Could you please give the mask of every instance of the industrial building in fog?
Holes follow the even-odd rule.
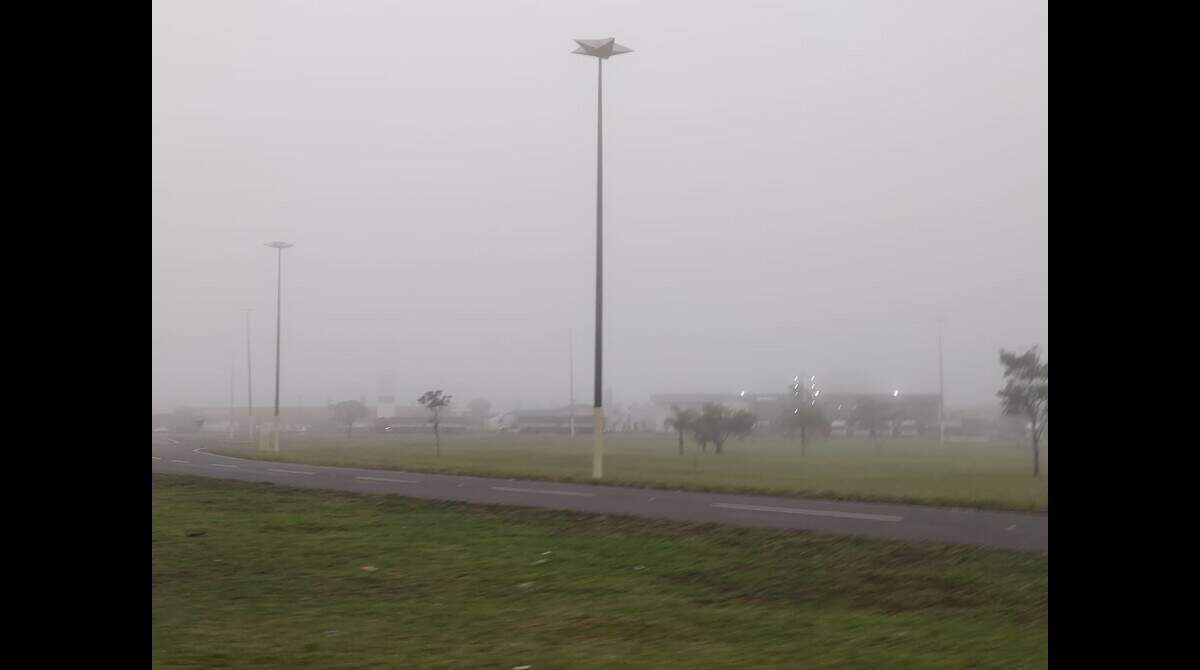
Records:
[[[867,430],[858,412],[860,405],[872,404],[885,409],[888,417],[887,429],[895,435],[937,435],[941,400],[940,394],[916,393],[848,393],[821,392],[817,404],[834,427],[834,436],[851,436]],[[723,394],[655,394],[650,397],[654,408],[653,424],[656,431],[670,431],[666,424],[673,407],[698,411],[707,403],[716,403],[734,410],[748,410],[759,418],[758,426],[767,429],[777,424],[785,412],[795,408],[796,399],[791,393],[762,393],[740,392]]]

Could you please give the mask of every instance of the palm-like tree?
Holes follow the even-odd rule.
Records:
[[[679,454],[683,456],[684,450],[684,432],[691,429],[698,415],[695,411],[691,410],[681,409],[676,406],[672,406],[672,416],[666,420],[665,425],[678,433],[678,442]]]

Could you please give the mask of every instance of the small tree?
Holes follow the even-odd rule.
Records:
[[[448,395],[444,395],[442,390],[431,391],[424,393],[418,400],[419,403],[431,412],[432,416],[430,420],[434,428],[436,447],[436,453],[440,458],[440,435],[439,431],[440,417],[441,410],[449,405],[451,400],[452,396]]]
[[[829,422],[821,408],[812,404],[807,404],[791,409],[785,409],[780,421],[788,437],[793,437],[798,430],[799,434],[802,456],[806,455],[806,451],[809,435],[814,432],[822,433],[827,430]]]
[[[728,420],[728,431],[731,437],[734,437],[740,440],[751,435],[754,427],[757,422],[757,417],[752,413],[747,410],[738,410],[731,415]]]
[[[666,426],[678,433],[678,444],[679,454],[683,456],[684,450],[684,442],[683,440],[685,431],[691,430],[692,425],[699,415],[693,410],[680,409],[678,406],[672,406],[672,416],[666,420]]]
[[[702,451],[706,451],[707,443],[713,443],[717,454],[723,453],[723,446],[729,437],[734,435],[741,436],[748,435],[756,419],[752,413],[744,410],[735,413],[730,408],[714,403],[708,403],[703,406],[700,415],[690,424],[694,439],[702,446]]]
[[[352,435],[352,430],[354,422],[367,417],[368,413],[367,407],[361,402],[356,400],[348,400],[333,405],[331,409],[334,416],[335,421],[346,424],[347,428],[347,434],[348,440]]]
[[[996,394],[1001,398],[1003,410],[1006,415],[1021,416],[1030,422],[1031,434],[1034,462],[1033,475],[1038,478],[1040,470],[1040,438],[1046,429],[1048,421],[1048,363],[1042,362],[1036,346],[1021,354],[1000,350],[1000,361],[1005,368],[1004,377],[1007,385]]]

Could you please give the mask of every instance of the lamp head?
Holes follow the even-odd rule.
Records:
[[[573,40],[580,46],[571,53],[582,55],[592,56],[603,59],[607,59],[615,55],[619,55],[632,52],[633,50],[616,43],[614,38],[603,38],[601,39],[579,39]]]

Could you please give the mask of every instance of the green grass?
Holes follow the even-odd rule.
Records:
[[[284,668],[572,668],[1039,668],[1047,666],[1047,561],[1044,555],[929,544],[911,544],[758,529],[720,527],[283,488],[270,485],[155,474],[152,489],[152,661],[155,668],[271,667]]]
[[[679,456],[674,435],[606,436],[605,483],[626,485],[958,506],[1025,511],[1048,511],[1048,475],[1044,448],[1041,478],[1032,478],[1032,455],[1028,445],[950,444],[942,448],[934,442],[915,440],[833,440],[812,444],[803,458],[795,441],[767,438],[728,443],[724,455],[700,454],[696,446],[688,442],[685,456]],[[248,445],[236,447],[214,443],[217,453],[298,463],[586,482],[591,482],[591,438],[576,439],[516,436],[444,439],[441,457],[436,456],[431,436],[388,437],[365,435],[350,440],[331,438],[286,438],[279,454],[258,451]]]

